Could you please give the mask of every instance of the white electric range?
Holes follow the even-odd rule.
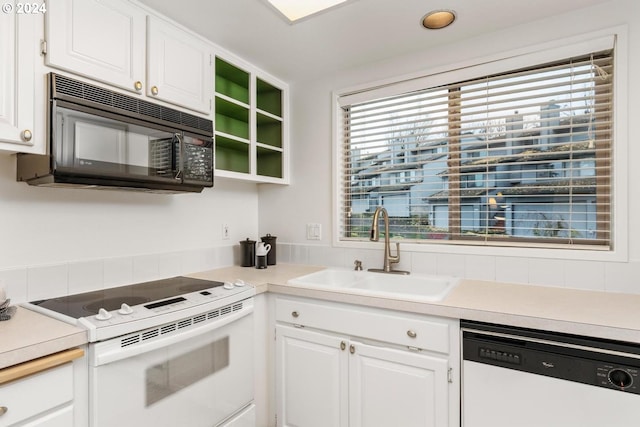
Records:
[[[90,342],[88,350],[89,380],[89,415],[91,427],[122,426],[212,426],[223,425],[233,418],[234,426],[253,425],[253,299],[256,289],[241,281],[224,283],[180,276],[172,278],[27,303],[28,308],[86,328]]]

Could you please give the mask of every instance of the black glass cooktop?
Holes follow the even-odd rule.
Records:
[[[109,311],[119,309],[123,303],[132,306],[149,302],[155,301],[212,288],[224,285],[220,282],[179,276],[172,278],[135,284],[62,297],[30,302],[32,304],[75,318],[85,317],[97,314],[101,307]]]

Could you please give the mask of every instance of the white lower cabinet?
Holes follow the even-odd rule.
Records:
[[[459,349],[457,321],[385,310],[293,298],[277,298],[276,303],[276,396],[277,426],[288,427],[344,426],[357,427],[395,426],[410,427],[450,427],[459,425]]]

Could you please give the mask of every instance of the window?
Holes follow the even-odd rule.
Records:
[[[613,49],[605,49],[537,65],[431,87],[415,87],[390,96],[376,97],[376,89],[367,97],[339,97],[343,122],[339,233],[341,240],[366,240],[376,205],[386,207],[390,218],[390,236],[416,242],[444,241],[448,243],[527,246],[543,244],[604,249],[611,248],[612,187]]]

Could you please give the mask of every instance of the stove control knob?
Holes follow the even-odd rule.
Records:
[[[118,313],[119,313],[123,315],[129,315],[133,313],[133,309],[128,305],[125,303],[123,303],[118,311]]]
[[[243,280],[239,279],[237,279],[234,284],[237,287],[242,287],[246,285],[246,284]]]
[[[233,284],[229,282],[225,282],[223,286],[224,289],[230,290],[234,288],[234,285]]]
[[[106,309],[102,308],[100,308],[98,314],[94,317],[98,320],[103,321],[109,320],[112,316]]]

